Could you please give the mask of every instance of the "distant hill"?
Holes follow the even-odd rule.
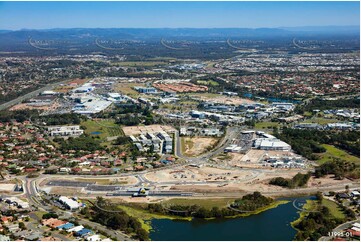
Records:
[[[181,38],[185,39],[190,38],[205,38],[209,39],[228,38],[270,38],[296,36],[299,37],[305,35],[320,35],[330,34],[334,35],[353,34],[360,35],[358,30],[355,26],[335,27],[330,26],[326,27],[319,27],[265,28],[179,28],[82,28],[60,29],[56,29],[34,30],[26,29],[14,31],[0,30],[0,41],[19,41],[28,39],[30,37],[37,39],[85,39],[104,38],[127,39],[141,39],[143,40],[165,38]]]
[[[241,43],[234,43],[238,47],[263,50],[270,48],[277,48],[285,50],[295,51],[293,41],[294,39],[307,40],[307,39],[324,41],[325,40],[343,40],[342,44],[338,44],[337,46],[343,45],[341,49],[353,51],[359,49],[359,32],[356,28],[351,26],[341,27],[329,27],[265,28],[75,28],[65,29],[61,28],[36,30],[32,29],[25,29],[13,31],[5,30],[0,30],[0,49],[3,53],[15,51],[19,53],[31,53],[35,55],[48,54],[81,54],[105,52],[113,53],[121,53],[125,55],[141,55],[158,56],[158,55],[183,57],[188,58],[197,56],[200,57],[206,57],[219,58],[233,55],[235,49],[226,44],[228,40],[246,40]],[[169,53],[170,49],[165,47],[162,43],[162,39],[168,41],[170,46],[185,45],[193,46],[187,50]],[[327,52],[331,49],[324,45],[323,47]],[[113,48],[118,50],[118,52],[108,52]],[[119,46],[121,46],[122,51],[119,51]]]
[[[312,32],[334,34],[360,34],[360,26],[304,26],[300,27],[282,27],[280,28],[288,31],[299,32]]]

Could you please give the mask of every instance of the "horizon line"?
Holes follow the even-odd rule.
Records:
[[[304,28],[321,27],[319,28],[326,27],[356,27],[360,28],[360,24],[358,25],[316,25],[294,26],[289,26],[267,27],[64,27],[42,28],[31,28],[9,29],[0,29],[0,30],[5,31],[14,31],[33,30],[45,30],[66,29],[275,29],[296,28]]]

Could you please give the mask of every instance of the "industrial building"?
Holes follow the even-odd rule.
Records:
[[[95,97],[89,98],[88,97],[87,101],[84,101],[82,98],[80,102],[73,107],[72,111],[75,113],[84,114],[89,115],[98,113],[104,110],[109,107],[112,103],[112,102],[107,100],[103,100],[94,96]]]
[[[256,133],[259,137],[254,141],[253,146],[255,148],[265,150],[276,150],[289,151],[291,150],[291,146],[288,144],[278,139],[272,135],[265,133],[261,131],[257,131]]]
[[[60,196],[58,200],[66,207],[71,210],[75,210],[79,208],[80,206],[80,204],[76,201],[67,197],[63,196]]]
[[[156,91],[158,90],[153,87],[143,87],[135,86],[134,89],[140,93],[149,94],[159,93]]]
[[[17,197],[8,197],[4,199],[6,203],[10,204],[14,204],[13,205],[18,207],[19,208],[27,209],[30,208],[29,203],[27,202],[22,201],[22,200]]]

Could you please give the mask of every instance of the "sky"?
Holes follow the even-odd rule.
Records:
[[[182,28],[236,28],[285,27],[312,26],[331,26],[360,25],[360,6],[358,1],[350,2],[336,2],[330,1],[328,2],[0,2],[0,29],[14,30],[23,29],[78,28]]]

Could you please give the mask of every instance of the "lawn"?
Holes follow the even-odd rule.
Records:
[[[330,212],[335,218],[339,218],[342,219],[346,217],[341,208],[336,203],[332,201],[327,199],[323,199],[322,201],[322,205],[326,207],[330,210]]]
[[[135,86],[143,86],[144,88],[144,84],[142,83],[117,83],[115,87],[115,91],[120,92],[123,94],[128,95],[134,97],[138,95],[140,94],[135,90],[134,89]]]
[[[330,123],[336,123],[340,121],[336,119],[321,118],[319,117],[314,117],[310,119],[307,119],[303,122],[319,123],[317,124],[324,125]]]
[[[211,80],[197,80],[197,84],[209,86],[219,86],[219,83],[215,81]]]
[[[166,201],[162,204],[167,205],[182,205],[186,206],[195,205],[195,204],[203,207],[207,209],[210,209],[214,207],[221,207],[219,208],[225,207],[229,204],[233,202],[234,202],[235,199],[233,198],[222,198],[202,199],[189,199],[179,198],[175,198]]]
[[[124,211],[129,215],[138,219],[142,225],[142,228],[146,230],[148,232],[152,229],[150,221],[153,219],[177,219],[186,220],[190,221],[192,219],[189,217],[183,217],[167,215],[163,215],[159,214],[151,213],[144,209],[128,206],[122,205],[118,205],[118,208],[123,210]]]
[[[316,161],[321,164],[326,162],[330,160],[332,160],[332,158],[337,158],[353,162],[357,164],[359,164],[360,160],[358,157],[351,155],[344,151],[334,146],[325,144],[322,144],[322,145],[326,150],[326,152],[322,154],[321,153],[321,158],[318,160]]]
[[[273,129],[274,127],[278,127],[276,128],[280,127],[281,124],[277,122],[260,122],[255,124],[255,129]]]
[[[92,120],[86,120],[88,121],[84,121],[80,124],[85,127],[86,127],[85,132],[87,134],[95,136],[99,136],[102,140],[108,137],[118,136],[122,136],[123,132],[120,126],[116,124],[115,124],[114,120],[96,120],[98,121]]]

